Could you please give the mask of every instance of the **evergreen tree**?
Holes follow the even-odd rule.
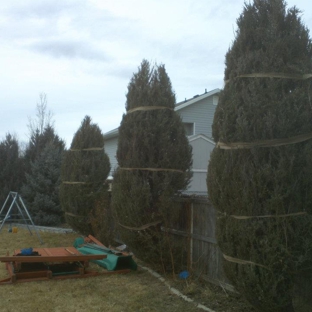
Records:
[[[26,174],[27,183],[22,188],[23,197],[35,224],[40,225],[52,226],[59,225],[64,221],[64,214],[61,208],[59,197],[60,177],[60,172],[62,156],[64,149],[64,145],[55,145],[53,141],[49,141],[46,145],[41,153],[31,165],[31,170],[29,174]]]
[[[70,150],[65,153],[62,164],[62,172],[61,170],[62,182],[60,196],[63,210],[64,210],[67,223],[71,225],[73,229],[85,235],[93,234],[91,223],[92,213],[99,201],[103,201],[107,202],[108,192],[108,187],[105,182],[110,171],[110,165],[108,156],[104,151],[104,137],[98,125],[93,123],[90,117],[86,116],[83,120],[80,127],[74,136],[72,141]]]
[[[14,136],[8,133],[3,141],[0,142],[0,202],[1,208],[10,191],[19,192],[22,185],[24,181],[23,160],[20,154],[20,149],[18,141]]]
[[[308,311],[312,305],[306,303],[311,298],[312,268],[312,184],[311,139],[291,144],[290,138],[295,138],[299,135],[308,135],[312,133],[311,81],[303,75],[312,73],[312,47],[308,29],[302,24],[297,7],[286,9],[286,3],[282,0],[254,0],[252,4],[245,4],[243,12],[237,21],[238,27],[236,37],[226,56],[225,87],[221,93],[213,124],[213,136],[215,141],[227,144],[230,149],[223,149],[221,143],[216,147],[211,156],[207,181],[209,195],[219,214],[217,225],[217,235],[218,243],[225,257],[224,268],[228,277],[239,292],[245,295],[250,302],[261,311],[292,311],[300,305],[307,304],[306,309],[301,306],[300,311]],[[285,139],[284,145],[274,145],[276,139]],[[241,142],[255,144],[245,148]],[[256,144],[260,142],[267,144],[264,148]],[[253,77],[245,76],[253,73]]]
[[[22,195],[26,205],[30,212],[35,223],[43,225],[59,225],[63,220],[63,214],[61,210],[58,196],[60,181],[60,174],[61,158],[65,148],[65,143],[55,132],[53,124],[51,120],[52,113],[47,111],[47,102],[45,94],[40,94],[40,103],[37,104],[37,112],[35,120],[30,119],[28,126],[30,130],[30,139],[25,151],[24,158],[26,181],[22,188]]]
[[[36,161],[34,160],[38,157],[45,147],[47,143],[53,140],[55,145],[58,145],[60,148],[64,144],[62,140],[55,134],[54,129],[54,122],[52,119],[53,113],[47,110],[47,98],[46,94],[42,93],[39,96],[39,102],[36,107],[36,118],[29,118],[29,122],[28,126],[30,135],[30,139],[25,151],[24,160],[26,165],[25,168],[27,173],[30,169],[30,163]]]
[[[55,133],[54,127],[51,125],[47,125],[43,132],[41,132],[37,129],[32,133],[28,144],[26,148],[24,157],[25,161],[25,164],[31,165],[29,164],[33,162],[38,158],[45,148],[47,144],[52,143],[56,146],[64,149],[64,141],[57,135]]]
[[[151,262],[158,262],[160,259],[165,266],[168,262],[168,258],[173,258],[172,247],[169,243],[169,238],[161,229],[161,225],[166,226],[173,220],[175,213],[175,205],[171,198],[181,191],[186,189],[190,179],[190,168],[192,160],[191,148],[188,142],[181,119],[174,111],[176,101],[170,80],[163,65],[150,68],[149,61],[143,60],[139,69],[133,76],[128,86],[126,106],[127,113],[123,117],[119,130],[119,137],[117,155],[119,166],[114,176],[113,191],[113,208],[122,240],[126,243],[139,258]]]

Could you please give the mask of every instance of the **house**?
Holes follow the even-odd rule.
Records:
[[[190,144],[193,149],[193,164],[192,169],[193,175],[192,180],[186,193],[191,194],[206,195],[207,193],[206,181],[208,161],[215,144],[212,138],[212,130],[211,128],[215,111],[219,96],[220,89],[215,89],[209,92],[205,91],[205,93],[183,101],[176,104],[175,110],[180,116],[185,127],[186,133],[189,139]],[[109,157],[111,165],[110,179],[111,179],[114,171],[118,165],[116,157],[116,154],[118,142],[118,128],[117,128],[104,134],[105,144],[105,151]]]

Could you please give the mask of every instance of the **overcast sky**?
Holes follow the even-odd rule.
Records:
[[[27,126],[29,117],[34,118],[40,93],[46,93],[48,101],[48,108],[52,111],[56,132],[69,146],[73,137],[85,115],[89,115],[104,133],[119,126],[124,110],[128,82],[144,58],[152,62],[163,63],[171,80],[178,102],[213,89],[223,87],[224,56],[234,38],[237,19],[243,8],[244,0],[113,0],[0,0],[0,105],[1,110],[0,139],[4,138],[6,133],[16,134],[20,141],[28,141],[28,131]],[[288,0],[289,7],[296,5],[302,12],[302,20],[312,30],[312,0]]]

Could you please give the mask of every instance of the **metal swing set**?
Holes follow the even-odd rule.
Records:
[[[13,222],[24,222],[26,225],[31,235],[32,235],[32,230],[31,232],[30,226],[32,226],[35,231],[38,238],[41,244],[44,244],[35,225],[25,205],[21,196],[16,192],[11,191],[8,195],[0,211],[0,233],[5,223],[9,223],[12,225]]]

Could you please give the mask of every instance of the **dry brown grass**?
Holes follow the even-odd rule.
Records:
[[[34,312],[39,311],[52,312],[107,311],[111,312],[132,311],[200,311],[194,304],[186,302],[182,299],[172,294],[166,286],[144,270],[138,268],[138,271],[122,275],[104,275],[80,279],[56,280],[36,282],[21,283],[12,285],[0,285],[0,312],[24,312],[30,311]],[[35,233],[31,236],[26,229],[18,229],[18,233],[8,233],[7,228],[5,226],[0,233],[0,256],[5,256],[8,250],[12,255],[14,249],[18,249],[32,247],[47,247],[72,246],[75,239],[78,235],[74,233],[66,234],[39,232],[45,244],[41,245]],[[0,279],[8,277],[4,264],[0,262]]]
[[[126,274],[110,275],[105,275],[80,279],[54,280],[22,283],[0,286],[0,312],[39,312],[43,311],[48,312],[83,312],[103,311],[107,312],[136,311],[177,311],[181,312],[186,311],[204,311],[196,307],[194,303],[190,303],[173,294],[166,285],[146,271],[139,268],[138,271]],[[171,273],[166,279],[171,285],[187,296],[217,312],[251,312],[255,310],[239,296],[223,290],[210,284],[203,284],[196,279],[191,278],[187,280],[172,279]],[[34,247],[63,247],[72,246],[75,239],[79,236],[75,233],[63,234],[57,233],[39,232],[45,244],[41,245],[34,231],[31,236],[27,229],[18,228],[18,233],[8,233],[8,227],[4,227],[0,233],[0,256],[5,256],[8,251],[12,255],[15,249]],[[4,263],[0,263],[0,280],[8,276]],[[94,264],[90,264],[93,270],[103,270]]]

